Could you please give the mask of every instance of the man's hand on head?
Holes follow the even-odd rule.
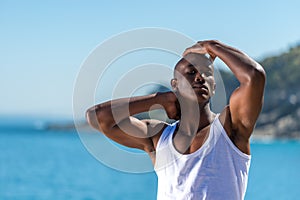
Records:
[[[200,41],[198,42],[194,45],[188,48],[184,51],[183,56],[184,58],[187,54],[192,53],[205,54],[209,54],[210,58],[209,58],[211,61],[212,62],[214,61],[216,57],[217,56],[213,54],[213,53],[209,51],[209,45],[211,45],[217,43],[217,41],[212,40],[209,40],[205,41]]]
[[[160,100],[160,101],[164,108],[167,114],[167,115],[170,119],[179,120],[181,116],[181,114],[179,102],[174,92],[169,91],[171,92],[157,93],[157,94]]]

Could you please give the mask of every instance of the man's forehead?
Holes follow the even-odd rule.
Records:
[[[189,53],[191,54],[188,54],[184,57],[176,64],[175,69],[178,70],[182,69],[186,67],[190,67],[191,65],[198,68],[198,67],[202,68],[203,67],[207,68],[207,67],[212,69],[212,63],[205,55],[193,53]]]

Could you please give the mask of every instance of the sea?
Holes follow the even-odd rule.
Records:
[[[0,125],[0,200],[10,199],[35,200],[103,200],[156,200],[157,178],[154,172],[140,173],[130,173],[111,168],[94,157],[85,147],[76,131],[38,130],[26,127],[4,127]],[[247,191],[245,200],[296,200],[300,199],[300,142],[295,140],[258,140],[251,143],[252,158]]]

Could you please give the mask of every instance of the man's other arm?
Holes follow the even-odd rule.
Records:
[[[161,132],[166,123],[156,120],[140,120],[132,116],[136,114],[149,111],[150,109],[155,109],[154,105],[160,104],[164,107],[169,117],[175,119],[177,114],[176,106],[175,108],[176,96],[171,92],[166,93],[158,93],[145,96],[126,98],[118,99],[99,104],[88,109],[86,113],[86,117],[89,124],[94,128],[105,134],[109,138],[120,144],[133,148],[137,148],[150,153],[155,150],[153,142],[153,138],[160,132]],[[162,107],[156,107],[157,109]]]

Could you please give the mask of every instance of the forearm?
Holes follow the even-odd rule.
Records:
[[[234,48],[221,43],[217,41],[211,41],[206,44],[208,46],[206,46],[208,53],[216,57],[219,57],[230,69],[239,81],[242,84],[258,78],[262,75],[264,76],[264,71],[262,67],[257,62],[241,51]]]
[[[165,104],[164,100],[159,93],[155,93],[157,94],[152,94],[144,96],[124,98],[109,101],[95,106],[91,108],[87,111],[87,118],[89,123],[95,128],[101,128],[101,126],[112,127],[123,120],[129,118],[129,116],[140,113],[149,111],[151,107],[151,109],[155,109],[160,108],[157,104],[163,105]]]
[[[140,113],[149,111],[149,110],[154,104],[158,104],[160,100],[160,99],[157,94],[150,94],[150,95],[134,97],[124,98],[109,101],[102,104],[97,105],[95,109],[99,112],[102,112],[104,116],[109,116],[109,118],[111,118],[115,121],[120,121],[130,116]]]

